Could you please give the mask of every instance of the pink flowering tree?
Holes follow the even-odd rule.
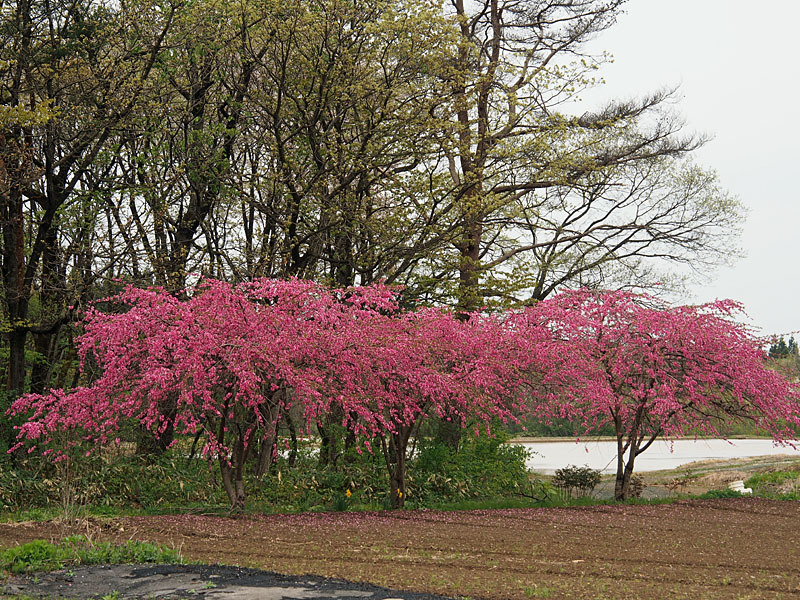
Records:
[[[203,453],[218,460],[224,486],[233,508],[244,507],[244,467],[252,450],[262,438],[273,439],[278,412],[294,397],[295,401],[310,402],[325,392],[324,366],[332,359],[330,342],[360,318],[376,311],[396,309],[394,292],[381,285],[349,290],[331,290],[307,281],[261,280],[235,286],[216,281],[203,282],[189,300],[181,301],[159,289],[144,290],[131,287],[109,300],[119,306],[119,312],[109,314],[91,309],[84,320],[85,333],[78,340],[82,365],[92,354],[103,374],[91,385],[66,392],[55,389],[48,394],[23,396],[12,405],[10,413],[29,416],[19,431],[20,442],[47,445],[66,431],[77,431],[85,441],[101,445],[113,440],[124,421],[138,422],[158,436],[173,428],[179,434],[201,434],[205,441]],[[173,412],[164,414],[165,398],[175,405]],[[52,446],[45,452],[58,453]]]
[[[488,430],[492,420],[511,421],[523,411],[517,391],[519,374],[532,360],[534,352],[523,352],[502,321],[491,316],[475,315],[466,321],[455,318],[452,313],[435,309],[423,309],[415,312],[392,314],[373,313],[362,318],[350,328],[348,336],[340,336],[334,341],[339,345],[329,351],[338,359],[329,364],[326,393],[318,396],[318,402],[308,404],[308,420],[318,419],[338,408],[338,414],[345,415],[342,424],[356,434],[370,452],[379,443],[389,475],[391,503],[395,508],[403,507],[406,497],[406,468],[409,444],[426,418],[434,414],[445,419],[457,419],[462,429],[468,421],[479,423]],[[535,337],[526,337],[526,349],[535,346]],[[541,326],[538,330],[540,337],[549,333]]]
[[[734,301],[719,301],[699,306],[670,307],[653,298],[625,292],[599,292],[580,290],[560,294],[525,311],[528,320],[545,325],[584,362],[584,372],[595,382],[580,394],[553,395],[535,408],[541,415],[566,417],[582,423],[584,430],[594,430],[610,422],[616,433],[618,454],[615,493],[617,499],[627,499],[636,459],[657,439],[699,434],[720,435],[719,424],[730,419],[751,420],[758,429],[769,433],[779,443],[794,439],[800,420],[800,388],[766,366],[761,341],[753,336],[746,327],[733,319],[742,309]]]

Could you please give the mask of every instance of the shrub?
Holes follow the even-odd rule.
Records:
[[[632,475],[630,481],[629,494],[628,498],[640,498],[645,486],[644,481],[642,477],[638,475]]]
[[[7,549],[0,554],[0,568],[17,574],[35,571],[52,570],[62,568],[68,556],[67,552],[61,547],[42,540],[34,540],[34,541]]]
[[[74,502],[81,509],[117,511],[122,508],[161,510],[177,507],[224,507],[228,503],[213,469],[202,459],[186,460],[186,444],[180,444],[156,460],[110,452],[81,457],[80,468],[75,463],[70,480]],[[249,473],[245,482],[252,509],[262,511],[357,510],[385,508],[389,486],[384,458],[379,449],[373,453],[351,450],[338,458],[335,464],[321,465],[313,443],[301,443],[294,465],[281,455],[268,473],[259,478]],[[505,444],[503,437],[471,436],[464,436],[461,450],[454,454],[448,446],[422,439],[408,462],[407,495],[410,507],[430,506],[476,499],[496,499],[518,495],[530,495],[530,485],[525,465],[526,451],[522,447]],[[31,456],[25,458],[16,469],[0,469],[0,508],[7,511],[27,511],[45,509],[48,516],[61,509],[60,490],[62,484],[58,469],[46,458]]]
[[[553,485],[562,490],[566,494],[570,496],[576,495],[581,496],[589,495],[599,483],[601,478],[601,471],[586,466],[580,467],[573,465],[556,470],[553,480]]]
[[[529,488],[528,475],[525,465],[526,453],[524,448],[505,444],[503,437],[491,438],[466,436],[460,452],[454,453],[448,446],[423,439],[409,461],[406,482],[408,507],[426,507],[481,498],[499,498],[514,495]],[[276,507],[280,510],[335,510],[372,508],[378,509],[390,506],[387,502],[389,489],[384,458],[377,449],[373,455],[367,452],[340,457],[335,466],[321,465],[309,447],[300,451],[294,468],[289,468],[284,459],[279,457],[277,466],[261,480],[251,482],[250,497],[254,506]],[[352,496],[345,496],[348,489]]]

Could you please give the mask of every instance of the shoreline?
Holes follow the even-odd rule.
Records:
[[[556,443],[573,442],[577,443],[598,442],[613,442],[617,439],[613,436],[587,436],[583,437],[567,436],[539,437],[531,436],[515,436],[505,443],[521,444],[532,443]],[[769,440],[774,439],[769,436],[748,435],[738,434],[729,436],[714,436],[710,435],[696,436],[685,436],[669,438],[658,438],[665,441],[694,440],[722,439],[729,440],[760,440],[764,439]]]

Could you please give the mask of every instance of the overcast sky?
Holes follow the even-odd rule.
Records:
[[[596,39],[592,46],[612,52],[615,62],[603,68],[606,86],[585,99],[587,110],[600,98],[642,94],[666,85],[679,84],[682,98],[678,106],[690,130],[708,133],[714,138],[696,154],[698,163],[716,170],[723,186],[739,197],[749,211],[740,245],[747,257],[736,262],[732,268],[721,268],[710,283],[694,286],[688,303],[731,297],[744,303],[753,325],[760,328],[762,334],[789,332],[800,329],[800,259],[795,238],[800,220],[800,46],[797,42],[797,27],[800,22],[800,3],[786,0],[764,0],[757,4],[740,0],[630,0],[617,24]]]

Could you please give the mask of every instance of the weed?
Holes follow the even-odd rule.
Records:
[[[706,499],[742,498],[742,494],[737,491],[726,488],[724,489],[710,490],[699,496],[699,498]]]
[[[95,543],[83,536],[69,536],[57,545],[41,540],[37,540],[10,548],[0,553],[0,569],[16,573],[25,573],[60,569],[66,565],[97,564],[149,563],[175,563],[181,560],[179,553],[174,549],[146,542],[130,541],[121,545],[115,545],[108,542]]]
[[[531,598],[546,598],[551,595],[551,591],[548,587],[534,585],[532,586],[524,586],[523,591],[526,597]]]

